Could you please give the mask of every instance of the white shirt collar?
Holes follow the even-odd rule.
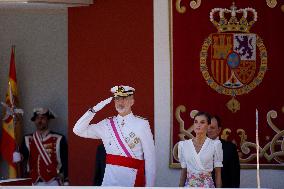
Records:
[[[46,138],[50,131],[48,128],[47,130],[41,133],[39,131],[39,134],[42,139]]]
[[[133,114],[132,112],[126,115],[127,116],[122,116],[118,114],[117,117],[118,122],[121,123],[123,120],[125,122],[135,116]]]

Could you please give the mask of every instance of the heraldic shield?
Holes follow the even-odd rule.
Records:
[[[210,20],[219,32],[211,34],[204,40],[200,54],[200,69],[204,78],[209,86],[216,91],[221,94],[232,96],[232,99],[227,102],[227,108],[233,112],[240,110],[240,104],[238,100],[236,100],[236,96],[239,95],[247,94],[260,84],[264,77],[267,67],[267,52],[262,40],[257,34],[251,33],[249,31],[250,27],[257,21],[257,14],[255,10],[251,8],[237,9],[233,3],[230,10],[226,9],[216,8],[212,9],[210,13]],[[216,12],[219,17],[219,21],[216,21]]]

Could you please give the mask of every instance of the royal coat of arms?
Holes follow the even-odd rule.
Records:
[[[262,40],[257,34],[249,32],[250,28],[257,20],[257,13],[254,8],[237,9],[235,5],[233,4],[230,9],[215,8],[210,11],[210,20],[219,32],[210,34],[209,37],[204,40],[200,54],[200,69],[204,78],[209,86],[220,94],[228,95],[233,98],[226,103],[229,110],[236,113],[240,108],[240,102],[235,98],[239,95],[247,94],[262,82],[267,68],[267,52]]]

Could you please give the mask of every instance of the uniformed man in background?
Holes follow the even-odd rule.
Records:
[[[110,89],[114,96],[102,101],[92,108],[87,111],[77,122],[73,128],[73,132],[80,137],[96,139],[102,139],[106,152],[106,166],[102,186],[136,186],[141,187],[145,186],[150,187],[154,186],[155,178],[155,150],[153,136],[148,121],[133,114],[131,108],[134,104],[134,95],[135,89],[128,86],[116,86]],[[103,120],[95,124],[89,124],[97,112],[101,110],[103,107],[111,102],[114,97],[115,107],[118,115]]]
[[[49,120],[55,118],[54,114],[47,108],[35,108],[31,119],[34,123],[36,127],[36,131],[34,133],[26,135],[23,142],[20,150],[21,154],[14,152],[13,157],[14,162],[24,161],[25,172],[26,174],[24,176],[31,178],[33,185],[44,186],[51,186],[68,185],[68,168],[67,170],[68,162],[68,150],[66,140],[64,136],[60,134],[53,132],[49,130]],[[21,156],[24,158],[19,158]]]
[[[211,119],[211,123],[208,129],[207,133],[208,137],[214,140],[216,139],[221,141],[222,145],[223,153],[223,166],[221,170],[222,186],[224,188],[239,188],[240,186],[240,164],[237,150],[236,145],[229,141],[225,141],[225,140],[219,138],[220,132],[221,134],[222,127],[220,118],[217,116],[212,116]],[[213,173],[212,175],[214,179],[215,174]]]

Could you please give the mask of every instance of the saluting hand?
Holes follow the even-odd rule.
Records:
[[[113,97],[109,97],[109,98],[100,102],[96,105],[93,107],[93,110],[96,112],[100,111],[101,109],[112,101]]]

